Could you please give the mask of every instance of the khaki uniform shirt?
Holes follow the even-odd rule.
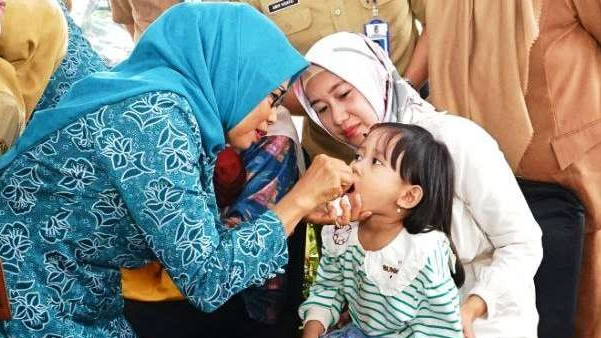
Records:
[[[534,131],[532,140],[520,164],[517,174],[531,180],[557,183],[575,192],[586,208],[585,220],[587,228],[580,279],[578,309],[576,317],[576,330],[574,338],[592,338],[601,336],[601,256],[601,2],[581,0],[545,0],[540,20],[540,35],[530,54],[529,87],[526,101]]]
[[[372,12],[373,0],[238,0],[252,5],[267,16],[286,34],[290,41],[302,54],[306,53],[313,44],[323,37],[339,31],[364,32],[364,25],[373,19]],[[391,49],[391,58],[401,75],[407,66],[413,52],[418,36],[415,20],[416,16],[415,8],[423,8],[423,0],[376,0],[379,18],[388,23]],[[304,123],[302,145],[312,158],[318,154],[323,153],[350,161],[352,157],[352,151],[346,146],[336,141],[315,124],[306,118]]]

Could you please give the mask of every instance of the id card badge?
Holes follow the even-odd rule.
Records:
[[[368,38],[379,45],[384,51],[390,55],[389,41],[389,34],[388,23],[385,22],[379,19],[373,19],[368,23],[364,25],[365,34]]]

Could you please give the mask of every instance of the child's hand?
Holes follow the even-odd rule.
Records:
[[[349,314],[348,310],[346,310],[341,313],[338,321],[336,325],[338,329],[340,329],[344,327],[349,323],[351,322],[350,314]]]
[[[325,329],[322,324],[318,321],[314,320],[310,320],[304,324],[303,331],[303,338],[317,338],[321,336],[325,331]]]

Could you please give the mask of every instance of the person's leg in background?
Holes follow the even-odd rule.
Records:
[[[582,159],[572,165],[569,174],[574,186],[574,190],[579,192],[578,196],[585,206],[586,212],[586,218],[585,237],[578,300],[578,308],[576,318],[576,326],[574,338],[594,338],[601,337],[601,142],[594,147],[588,150]]]
[[[124,312],[127,320],[131,324],[139,338],[160,338],[164,337],[175,338],[211,337],[212,332],[216,331],[215,321],[203,321],[202,331],[199,330],[199,317],[202,318],[203,313],[194,307],[186,301],[154,302],[144,302],[129,300],[125,300]]]
[[[181,0],[129,0],[131,5],[134,24],[134,33],[133,35],[134,41],[138,41],[141,35],[146,29],[159,15],[172,6],[181,2]]]
[[[123,25],[131,35],[133,40],[135,32],[134,25],[134,20],[132,14],[132,8],[129,0],[109,0],[109,4],[111,9],[112,18],[115,23]]]
[[[124,25],[132,37],[135,42],[138,41],[141,35],[145,30],[159,15],[170,7],[182,1],[180,0],[110,0],[110,4],[113,20],[116,23]]]
[[[584,234],[585,214],[584,207],[576,195],[569,190],[554,184],[518,180],[520,187],[536,220],[540,225],[542,232],[543,259],[535,278],[537,308],[540,316],[538,333],[539,337],[550,338],[570,338],[573,333],[576,309],[579,278],[581,269]]]

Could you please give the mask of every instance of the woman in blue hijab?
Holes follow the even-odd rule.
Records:
[[[0,337],[65,338],[136,337],[123,316],[119,269],[138,267],[149,261],[158,259],[190,302],[204,311],[213,311],[233,295],[251,285],[259,285],[280,270],[287,261],[286,239],[300,219],[320,204],[339,195],[343,186],[352,183],[351,170],[340,161],[320,156],[295,186],[271,210],[230,230],[220,223],[212,182],[215,154],[227,143],[243,150],[260,138],[276,116],[269,107],[275,103],[271,92],[304,69],[307,64],[274,25],[249,6],[237,4],[206,4],[178,4],[160,17],[145,33],[130,57],[110,72],[98,73],[75,83],[56,108],[37,112],[24,133],[11,150],[0,159],[0,254],[12,318],[0,322]]]

